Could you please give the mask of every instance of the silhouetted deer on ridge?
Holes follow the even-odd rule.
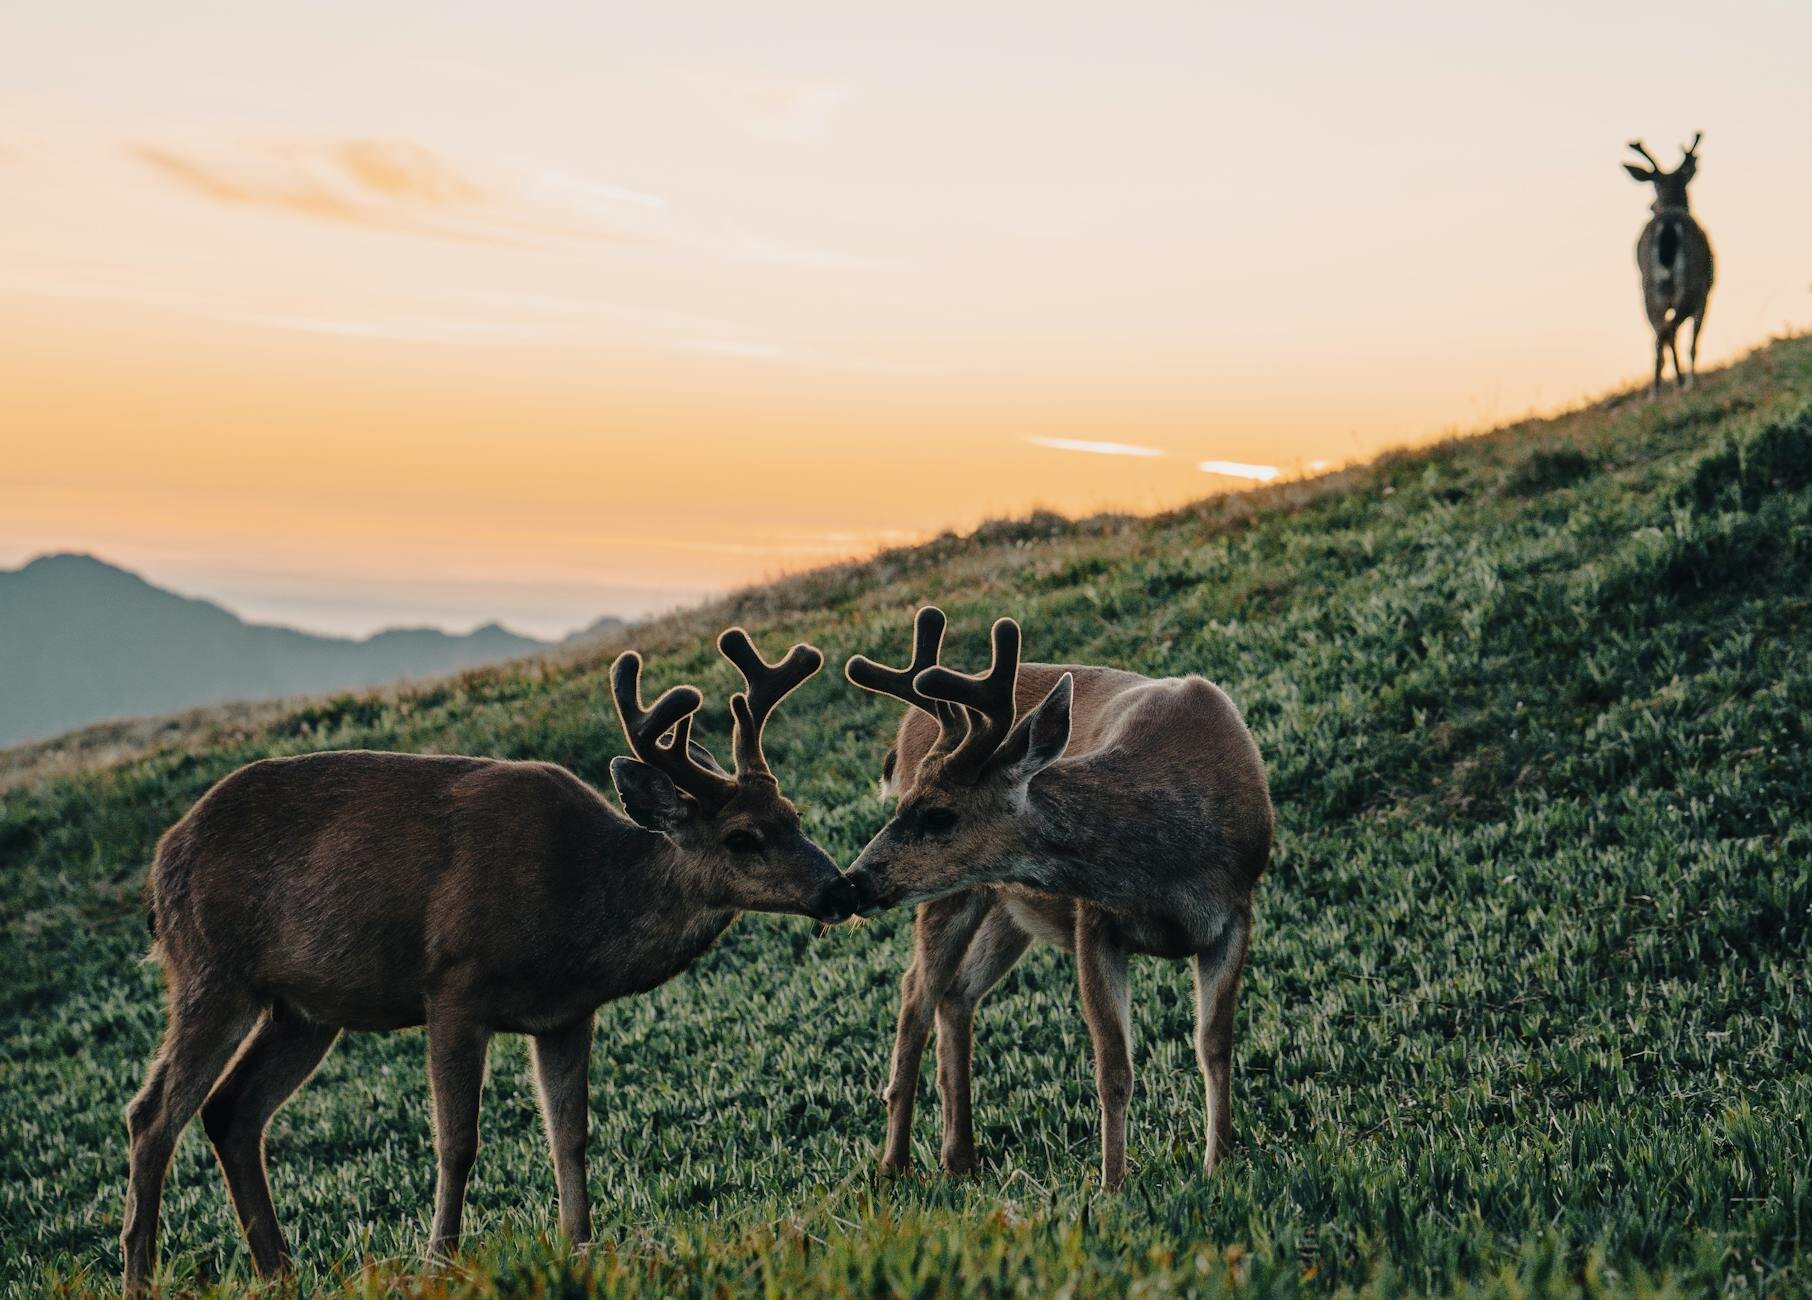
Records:
[[[1666,172],[1637,139],[1627,145],[1647,161],[1647,167],[1625,162],[1624,167],[1633,179],[1654,186],[1656,196],[1651,208],[1653,215],[1638,237],[1637,254],[1645,311],[1656,338],[1651,396],[1659,396],[1666,354],[1671,354],[1676,382],[1681,389],[1690,388],[1696,379],[1696,357],[1709,295],[1714,280],[1714,260],[1707,236],[1689,210],[1687,187],[1695,175],[1701,132],[1683,150],[1682,163],[1672,172]],[[1682,372],[1677,344],[1678,329],[1689,317],[1693,323],[1688,370]]]

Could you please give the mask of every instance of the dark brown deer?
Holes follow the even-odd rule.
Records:
[[[1195,1045],[1206,1088],[1205,1168],[1211,1172],[1230,1140],[1230,1073],[1237,991],[1248,947],[1252,891],[1268,860],[1274,820],[1262,759],[1236,708],[1217,687],[1198,677],[1155,679],[1107,667],[1019,663],[1020,629],[1008,618],[993,625],[993,665],[977,678],[937,666],[945,617],[931,606],[918,611],[911,666],[895,671],[857,655],[846,666],[850,682],[912,704],[884,767],[883,790],[900,798],[894,815],[850,868],[861,915],[916,902],[915,952],[904,979],[886,1103],[889,1120],[882,1169],[899,1172],[909,1165],[911,1119],[922,1051],[936,1022],[938,1081],[943,1103],[942,1165],[966,1173],[976,1162],[971,1110],[972,1023],[977,1004],[1037,937],[1056,943],[1076,955],[1083,1012],[1091,1036],[1102,1117],[1102,1184],[1113,1189],[1124,1180],[1126,1113],[1133,1082],[1126,966],[1131,953],[1193,959],[1197,1015]]]
[[[1691,144],[1683,147],[1683,160],[1673,172],[1666,172],[1637,139],[1627,146],[1645,159],[1649,166],[1623,163],[1631,178],[1653,185],[1656,196],[1651,208],[1653,215],[1638,237],[1637,254],[1645,311],[1656,338],[1651,396],[1660,396],[1665,354],[1671,354],[1677,387],[1689,389],[1696,379],[1696,354],[1714,274],[1714,261],[1708,238],[1689,210],[1687,188],[1696,173],[1696,151],[1703,133],[1696,133]],[[1678,329],[1689,317],[1693,323],[1688,370],[1682,371],[1677,344]]]
[[[623,654],[611,668],[616,706],[635,757],[615,757],[610,770],[628,818],[573,773],[549,763],[354,751],[255,761],[221,780],[160,840],[149,881],[153,931],[167,981],[168,1027],[143,1088],[126,1110],[132,1159],[123,1230],[124,1290],[136,1294],[150,1284],[163,1179],[179,1134],[199,1107],[259,1274],[281,1272],[289,1260],[264,1171],[263,1134],[273,1114],[315,1069],[343,1029],[392,1030],[425,1024],[438,1170],[429,1259],[443,1258],[457,1248],[466,1183],[476,1154],[480,1091],[489,1040],[499,1031],[531,1034],[536,1082],[555,1169],[561,1229],[576,1243],[591,1235],[584,1161],[588,1126],[587,1073],[596,1007],[661,984],[694,962],[742,909],[797,912],[836,922],[853,911],[854,889],[805,833],[762,754],[762,726],[777,704],[823,664],[818,650],[800,644],[778,666],[765,663],[740,628],[718,642],[748,684],[733,700],[735,775],[730,775],[689,735],[701,692],[681,685],[642,708],[637,654]]]

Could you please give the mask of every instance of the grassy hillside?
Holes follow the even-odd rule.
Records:
[[[1186,965],[1135,962],[1134,1171],[1118,1199],[1093,1190],[1096,1124],[1086,1039],[1067,957],[1036,949],[988,1001],[977,1024],[977,1129],[987,1168],[973,1180],[875,1180],[882,1082],[910,917],[824,932],[802,920],[746,917],[693,973],[601,1015],[593,1066],[593,1183],[604,1247],[574,1259],[551,1247],[552,1187],[519,1041],[495,1050],[468,1223],[478,1253],[440,1283],[409,1281],[424,1243],[433,1174],[420,1035],[347,1038],[272,1130],[274,1185],[309,1290],[533,1295],[952,1294],[1324,1292],[1810,1291],[1812,1235],[1812,754],[1812,340],[1782,342],[1660,405],[1623,401],[1337,475],[1132,522],[1022,521],[780,584],[638,632],[654,690],[684,678],[707,687],[711,740],[723,741],[731,676],[703,634],[742,620],[770,647],[809,637],[836,663],[855,650],[903,659],[911,608],[929,598],[952,614],[951,659],[979,663],[993,615],[1023,619],[1029,658],[1073,658],[1214,678],[1242,705],[1270,765],[1280,836],[1259,909],[1235,1059],[1236,1157],[1211,1181],[1200,1178],[1201,1119]],[[595,656],[230,724],[104,770],[50,777],[0,795],[0,1283],[30,1294],[113,1286],[124,1166],[122,1111],[162,1024],[136,892],[155,836],[216,778],[254,756],[357,745],[557,759],[601,785],[619,745],[603,672],[613,646]],[[872,783],[896,710],[825,673],[775,719],[768,751],[832,853],[851,855],[885,816]],[[176,1284],[241,1286],[249,1269],[204,1138],[191,1129],[176,1158],[165,1208],[165,1261]],[[920,1167],[935,1164],[934,1105],[919,1112]]]

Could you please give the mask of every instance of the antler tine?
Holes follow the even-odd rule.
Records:
[[[940,724],[941,742],[947,745],[959,742],[967,732],[967,721],[961,710],[945,702],[929,698],[915,688],[914,681],[920,674],[937,665],[947,620],[941,609],[928,605],[918,609],[915,619],[911,664],[903,669],[890,668],[862,655],[852,656],[845,665],[845,676],[852,684],[874,693],[891,696],[931,714]]]
[[[780,662],[771,665],[762,657],[745,630],[736,626],[722,633],[717,644],[722,654],[736,667],[744,679],[747,690],[732,697],[731,706],[735,718],[734,759],[738,776],[770,772],[760,741],[766,721],[779,702],[823,667],[823,654],[814,647],[803,643],[794,645]]]
[[[1663,170],[1658,162],[1646,149],[1639,138],[1628,142],[1628,148],[1636,152],[1646,160],[1655,171]]]
[[[720,803],[732,793],[734,782],[692,760],[688,747],[693,716],[702,705],[703,696],[694,686],[675,686],[661,695],[651,707],[643,708],[638,685],[642,663],[639,655],[632,651],[621,654],[611,667],[612,691],[624,732],[636,758],[665,772],[680,789],[705,805]],[[671,744],[660,743],[670,730],[674,734]]]
[[[980,760],[992,754],[1012,728],[1016,709],[1015,692],[1022,642],[1020,626],[1011,618],[1000,618],[991,629],[992,659],[987,673],[977,676],[965,675],[940,665],[921,672],[913,682],[916,690],[930,698],[962,706],[975,721],[952,761]]]
[[[1696,157],[1696,151],[1702,139],[1703,132],[1696,132],[1690,145],[1683,147],[1683,153],[1687,158]]]

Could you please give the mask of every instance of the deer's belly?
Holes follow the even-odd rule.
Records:
[[[1008,887],[1000,891],[1003,904],[1016,925],[1036,939],[1042,939],[1070,951],[1074,946],[1074,899],[1046,894],[1019,887]]]
[[[1230,913],[1206,899],[1191,906],[1148,914],[1112,913],[1114,937],[1125,950],[1137,954],[1176,959],[1207,951],[1220,941]],[[1001,901],[1017,926],[1034,938],[1045,940],[1069,951],[1074,949],[1075,907],[1092,905],[1070,897],[1046,894],[1017,885],[1000,889]]]

